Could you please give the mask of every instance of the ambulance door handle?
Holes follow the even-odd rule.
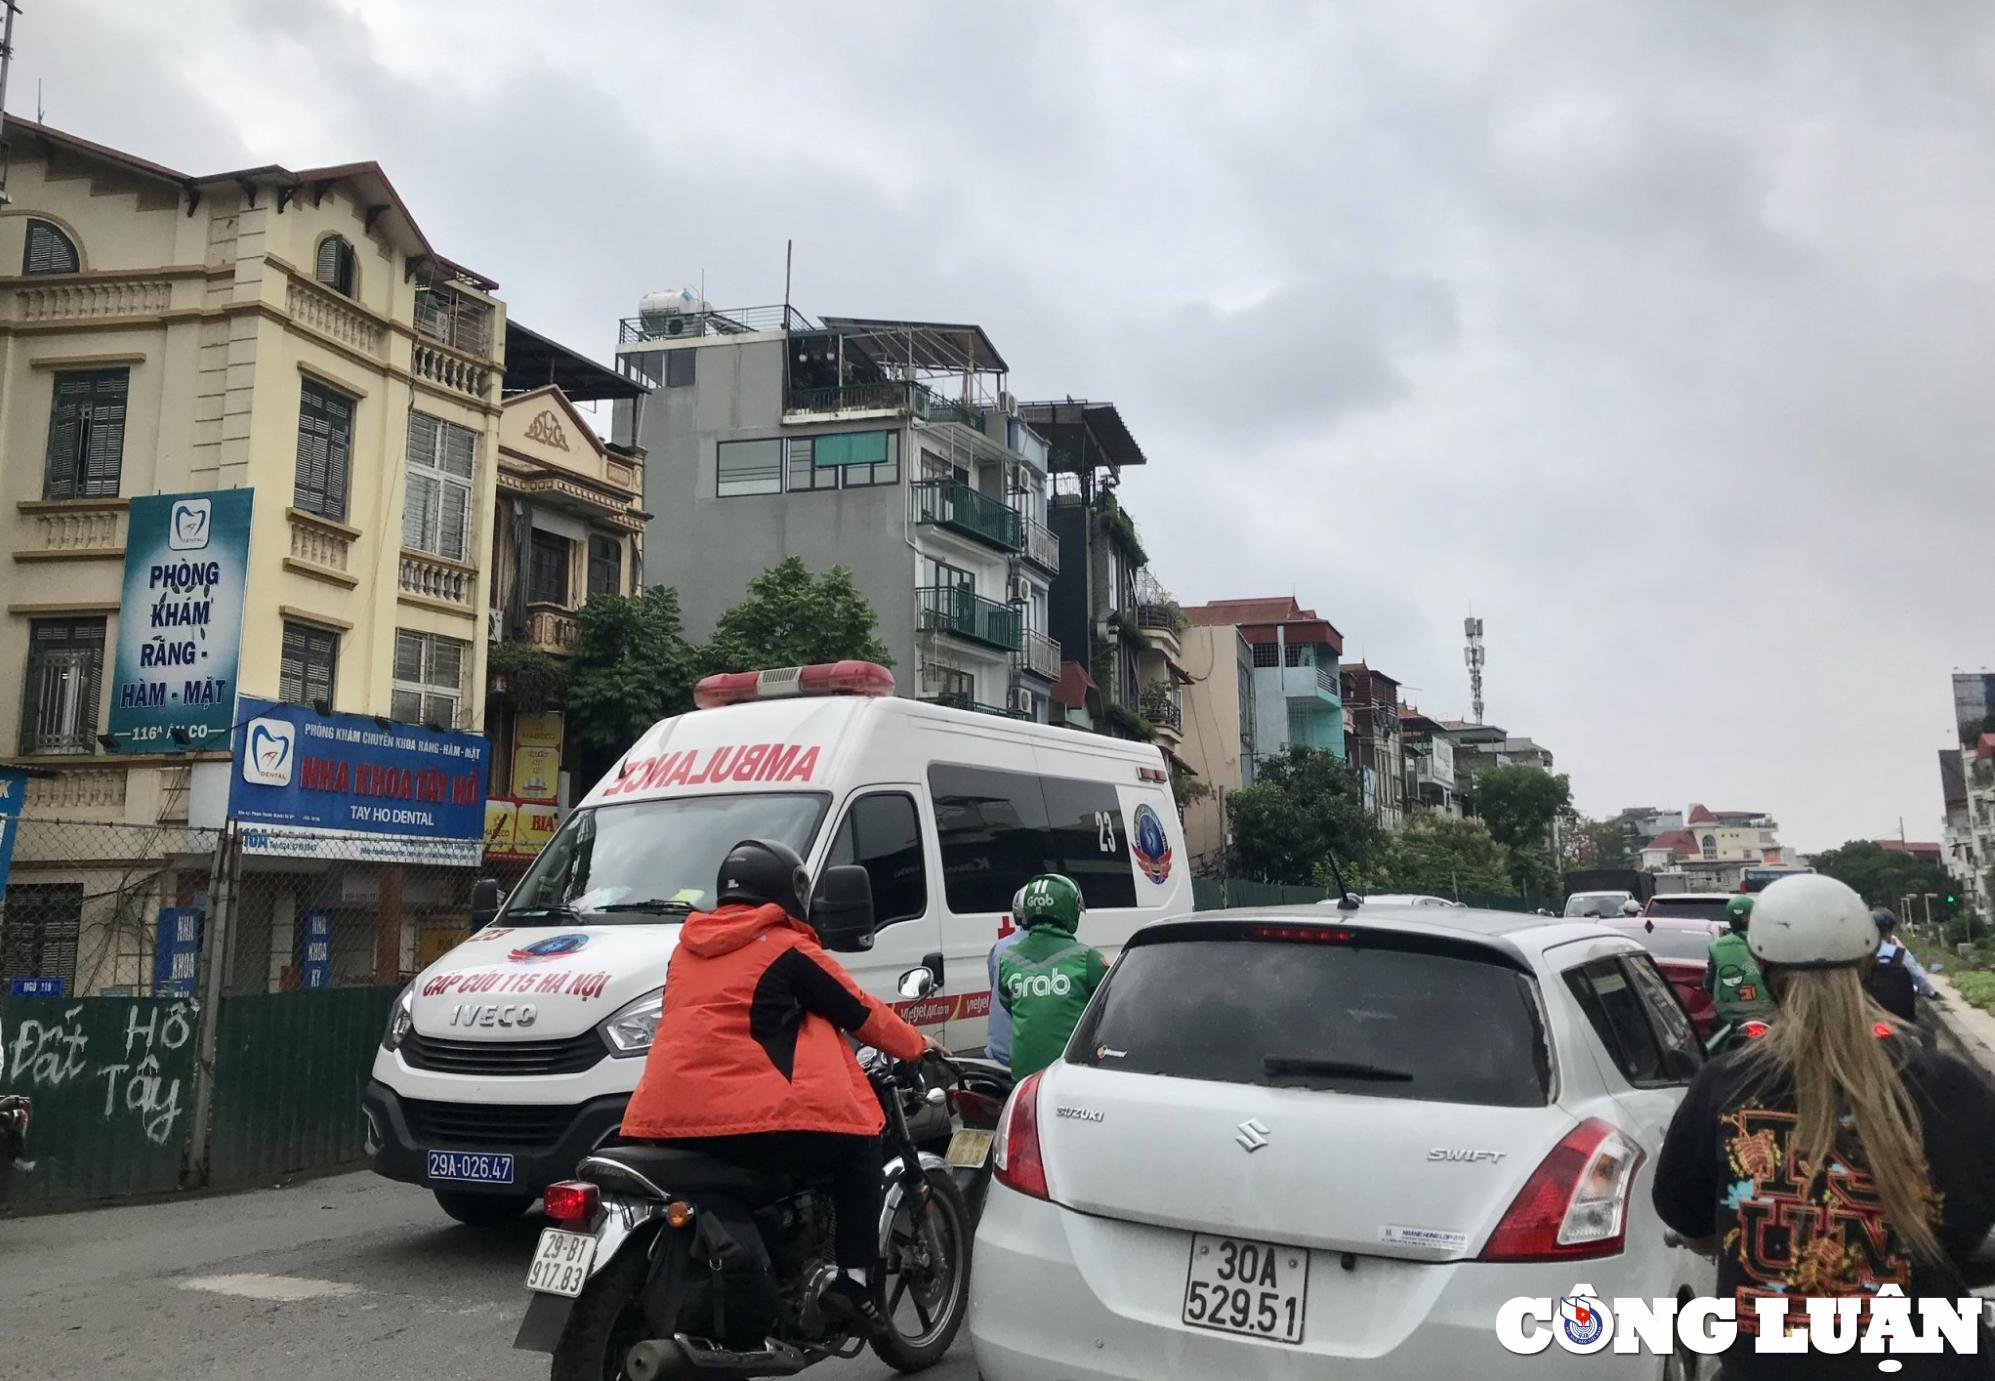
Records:
[[[935,979],[935,985],[938,990],[943,987],[945,978],[944,957],[943,952],[930,952],[922,958],[922,964],[931,971]]]

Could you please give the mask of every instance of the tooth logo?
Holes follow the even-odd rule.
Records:
[[[295,726],[269,717],[250,721],[247,732],[247,750],[241,764],[242,780],[251,785],[283,787],[291,784],[295,763]]]
[[[169,530],[169,546],[171,550],[182,551],[202,550],[208,546],[211,532],[211,500],[203,498],[179,500],[172,505]]]

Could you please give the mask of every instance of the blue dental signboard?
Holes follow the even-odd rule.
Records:
[[[4,894],[25,794],[26,774],[22,769],[0,767],[0,897]]]
[[[120,752],[155,752],[224,747],[232,724],[248,560],[253,490],[234,490],[136,497],[130,501],[123,585],[107,727]]]
[[[436,731],[405,723],[382,724],[369,715],[319,714],[310,708],[243,696],[238,705],[228,812],[241,826],[246,853],[362,862],[478,864],[482,852],[489,743],[481,735]]]
[[[303,913],[299,934],[299,960],[300,988],[306,990],[322,990],[330,987],[333,912],[326,908],[313,908]]]
[[[196,981],[203,911],[197,907],[162,907],[158,914],[155,945],[154,996],[193,997]]]

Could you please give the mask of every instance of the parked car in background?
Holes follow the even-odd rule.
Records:
[[[1667,1238],[1652,1206],[1649,1180],[1668,1124],[1703,1053],[1656,963],[1629,935],[1562,919],[1468,909],[1385,905],[1373,899],[1355,913],[1303,908],[1205,913],[1145,926],[1127,944],[1060,1061],[1019,1085],[999,1134],[994,1183],[976,1243],[970,1328],[985,1381],[1183,1377],[1433,1377],[1458,1375],[1469,1357],[1482,1378],[1657,1377],[1658,1358],[1634,1355],[1509,1357],[1491,1344],[1492,1319],[1511,1297],[1558,1297],[1583,1280],[1605,1298],[1709,1295],[1714,1270]]]
[[[1665,914],[1603,918],[1603,923],[1630,936],[1650,952],[1690,1016],[1700,1040],[1709,1038],[1715,1017],[1712,995],[1703,986],[1710,944],[1729,929],[1725,920],[1705,920],[1696,915]]]

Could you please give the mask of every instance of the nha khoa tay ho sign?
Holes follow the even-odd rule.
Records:
[[[233,718],[247,572],[253,490],[233,490],[135,497],[129,505],[124,575],[107,726],[119,752],[147,752],[225,746]],[[175,741],[173,730],[181,730],[186,743]]]
[[[481,735],[433,730],[398,722],[383,728],[370,716],[318,713],[310,708],[243,696],[240,702],[229,802],[230,815],[243,826],[243,847],[248,853],[290,857],[324,857],[359,862],[477,865],[483,847],[489,744]]]

